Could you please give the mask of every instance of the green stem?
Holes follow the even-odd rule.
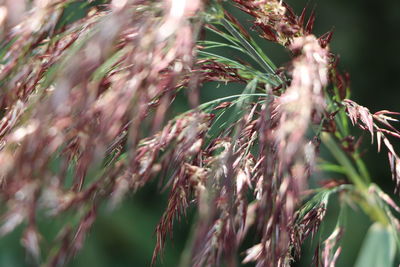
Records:
[[[324,144],[335,158],[344,168],[346,174],[351,181],[355,184],[357,188],[365,190],[369,187],[364,183],[364,182],[362,177],[359,175],[351,162],[347,156],[328,133],[324,132],[322,132],[321,137],[321,139]]]
[[[321,135],[321,139],[324,144],[328,149],[336,160],[343,166],[345,174],[355,186],[363,201],[359,203],[359,204],[364,211],[371,219],[380,223],[383,225],[389,225],[389,220],[385,212],[379,205],[376,201],[375,197],[369,193],[369,187],[373,184],[369,181],[369,177],[364,177],[359,174],[353,164],[345,153],[333,139],[329,133],[323,132]],[[360,158],[357,158],[362,164],[365,167],[364,163],[362,162]]]
[[[254,47],[252,46],[256,44],[253,41],[253,45],[248,42],[236,29],[227,19],[223,18],[221,21],[221,23],[234,37],[238,39],[240,43],[248,52],[248,53],[263,69],[272,74],[274,74],[280,83],[283,83],[282,79],[279,76],[275,75],[276,67],[273,63],[262,51],[259,47]]]

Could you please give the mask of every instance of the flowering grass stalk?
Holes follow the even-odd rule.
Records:
[[[336,228],[326,240],[317,240],[319,228],[323,222],[330,196],[338,193],[341,206],[358,205],[375,223],[370,236],[378,230],[387,233],[397,251],[399,243],[397,214],[400,209],[388,195],[372,182],[358,147],[352,137],[350,123],[370,133],[379,150],[385,145],[397,191],[400,184],[400,158],[389,140],[390,136],[400,138],[400,132],[392,124],[400,113],[383,110],[375,113],[349,99],[350,91],[348,76],[338,69],[337,58],[329,49],[332,31],[318,37],[312,35],[315,13],[306,18],[306,8],[298,17],[288,4],[276,0],[258,1],[233,0],[228,2],[253,17],[254,26],[265,40],[277,43],[289,51],[292,61],[278,69],[243,25],[218,1],[183,0],[95,1],[59,1],[8,2],[0,8],[1,35],[0,108],[0,173],[2,212],[0,234],[5,235],[22,223],[26,225],[21,241],[34,260],[52,266],[63,266],[84,244],[85,236],[95,221],[99,205],[117,206],[127,193],[134,193],[156,178],[170,193],[165,211],[156,229],[156,244],[153,257],[155,263],[176,220],[180,220],[192,206],[197,210],[197,219],[181,262],[181,266],[236,266],[242,263],[255,262],[256,266],[289,266],[301,256],[301,249],[308,237],[318,241],[313,263],[317,266],[334,266],[341,252],[340,241],[347,228],[340,215]],[[199,104],[202,84],[210,81],[245,84],[243,93]],[[37,216],[60,217],[72,213],[52,242],[56,245],[52,251],[42,251],[43,238],[37,227]],[[175,98],[182,91],[186,92],[192,109],[167,121],[166,114]],[[346,181],[335,180],[316,188],[310,188],[310,178],[317,170],[334,172],[347,177]],[[319,153],[321,145],[329,150],[336,162],[325,161]],[[238,58],[227,58],[218,48],[231,49],[238,53]],[[204,31],[220,37],[221,42],[202,38]],[[79,11],[85,13],[74,22],[67,16]],[[251,247],[243,248],[250,235],[254,243]],[[393,264],[393,254],[384,259]],[[361,255],[360,264],[366,259]]]

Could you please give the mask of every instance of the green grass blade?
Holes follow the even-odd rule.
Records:
[[[249,55],[265,70],[270,73],[274,74],[276,70],[276,66],[273,63],[262,51],[258,46],[256,46],[255,42],[249,43],[243,35],[235,28],[231,22],[226,19],[221,19],[221,23],[233,36],[239,40],[241,45],[245,48]],[[281,79],[280,78],[276,76],[279,80]]]
[[[356,262],[355,267],[390,267],[394,266],[395,250],[396,252],[394,236],[391,230],[385,227],[378,223],[374,223],[370,228],[366,236],[364,241],[360,252]]]

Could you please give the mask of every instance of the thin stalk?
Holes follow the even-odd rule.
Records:
[[[235,37],[239,40],[241,45],[246,49],[251,57],[265,70],[275,75],[276,67],[270,59],[264,54],[263,54],[261,49],[257,47],[256,48],[251,44],[236,30],[234,26],[232,26],[230,22],[224,18],[221,20],[221,24]],[[283,83],[282,79],[280,77],[276,76],[275,77],[280,81],[278,82]]]
[[[334,157],[343,167],[346,175],[355,186],[357,190],[363,198],[364,201],[359,203],[362,208],[367,215],[372,219],[380,223],[385,226],[389,225],[389,220],[384,210],[378,205],[376,205],[375,200],[369,193],[369,188],[371,184],[367,179],[362,177],[357,171],[354,167],[352,163],[347,156],[343,151],[333,139],[329,133],[323,132],[321,135],[321,139],[323,143],[328,149]]]
[[[359,175],[351,162],[348,158],[347,156],[332,138],[328,133],[323,132],[321,135],[321,139],[322,141],[329,150],[331,153],[335,158],[344,168],[346,174],[351,181],[359,188],[364,190],[368,188],[367,187],[364,182],[363,178]]]

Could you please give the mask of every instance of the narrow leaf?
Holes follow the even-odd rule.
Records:
[[[395,243],[394,234],[388,229],[382,226],[381,224],[375,223],[370,228],[367,234],[358,257],[356,262],[355,267],[389,267],[394,266],[395,247]]]

